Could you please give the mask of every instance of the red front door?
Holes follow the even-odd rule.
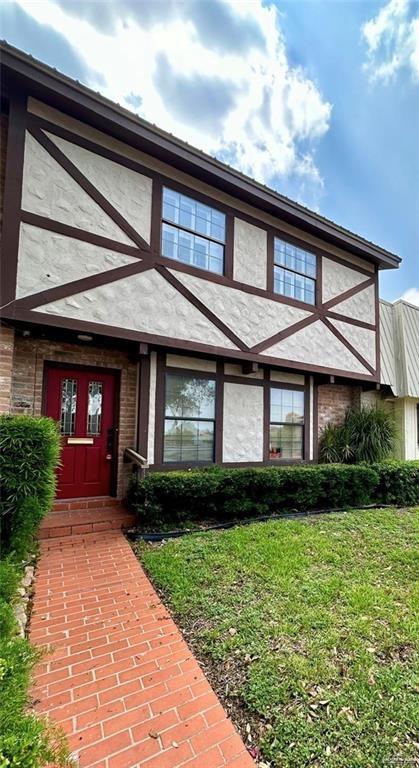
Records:
[[[57,498],[68,498],[110,495],[111,489],[115,449],[114,441],[115,437],[114,412],[116,383],[114,374],[95,369],[85,369],[49,367],[47,371],[46,390],[46,414],[58,421],[62,438],[61,466],[58,472]]]

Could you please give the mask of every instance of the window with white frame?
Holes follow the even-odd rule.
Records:
[[[215,380],[190,374],[178,374],[166,373],[164,428],[163,455],[163,463],[181,463],[214,462],[215,433],[215,408],[216,386]]]
[[[310,304],[315,304],[316,298],[316,255],[279,238],[275,236],[274,241],[274,292]]]
[[[269,458],[294,460],[303,459],[304,443],[304,391],[285,388],[271,387],[270,392],[270,415],[269,438]]]
[[[226,215],[218,210],[171,189],[164,187],[163,192],[162,227],[162,255],[166,257],[222,275],[224,271],[224,258],[226,234]]]

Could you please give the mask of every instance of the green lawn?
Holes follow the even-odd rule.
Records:
[[[269,765],[284,768],[320,767],[371,768],[419,765],[418,724],[418,628],[418,575],[419,510],[391,510],[386,509],[256,524],[220,532],[187,536],[158,547],[140,544],[137,552],[152,579],[160,589],[226,707],[246,738],[262,750],[262,759]]]

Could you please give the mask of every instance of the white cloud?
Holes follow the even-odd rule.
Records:
[[[409,69],[415,81],[419,81],[419,16],[418,5],[408,0],[391,0],[383,6],[375,16],[364,24],[362,28],[363,37],[367,45],[367,60],[364,67],[368,72],[372,81],[380,80],[386,83],[393,79],[401,69]],[[414,9],[418,11],[417,15],[413,16]]]
[[[18,0],[21,7],[38,21],[49,25],[66,37],[84,58],[91,69],[103,75],[105,86],[91,82],[87,84],[129,108],[137,101],[141,116],[266,184],[281,188],[287,178],[293,178],[298,193],[312,203],[321,192],[323,182],[315,161],[315,145],[328,131],[332,107],[305,72],[289,63],[278,11],[274,5],[268,6],[260,0],[239,3],[234,0],[220,0],[194,5],[192,0],[175,0],[147,5],[148,18],[142,18],[142,5],[115,0],[112,4],[76,3],[70,0],[71,11],[63,0],[57,5],[50,0]],[[213,11],[218,8],[226,20],[224,38],[216,48],[213,43],[217,20]],[[106,4],[107,16],[95,21],[94,16]],[[236,39],[243,29],[243,43],[239,45]],[[228,33],[233,43],[228,46]]]
[[[414,287],[413,288],[409,288],[401,297],[401,299],[412,304],[419,306],[419,289]]]

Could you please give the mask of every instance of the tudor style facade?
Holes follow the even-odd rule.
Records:
[[[375,388],[380,380],[378,269],[398,267],[399,258],[256,183],[6,45],[2,51],[2,148],[5,153],[1,275],[3,331],[1,409],[24,413],[45,413],[59,420],[64,443],[59,492],[62,497],[124,494],[128,468],[123,462],[126,447],[146,456],[151,468],[169,468],[219,463],[229,466],[316,460],[319,431],[329,419],[339,419],[348,405],[359,400],[362,389]]]

